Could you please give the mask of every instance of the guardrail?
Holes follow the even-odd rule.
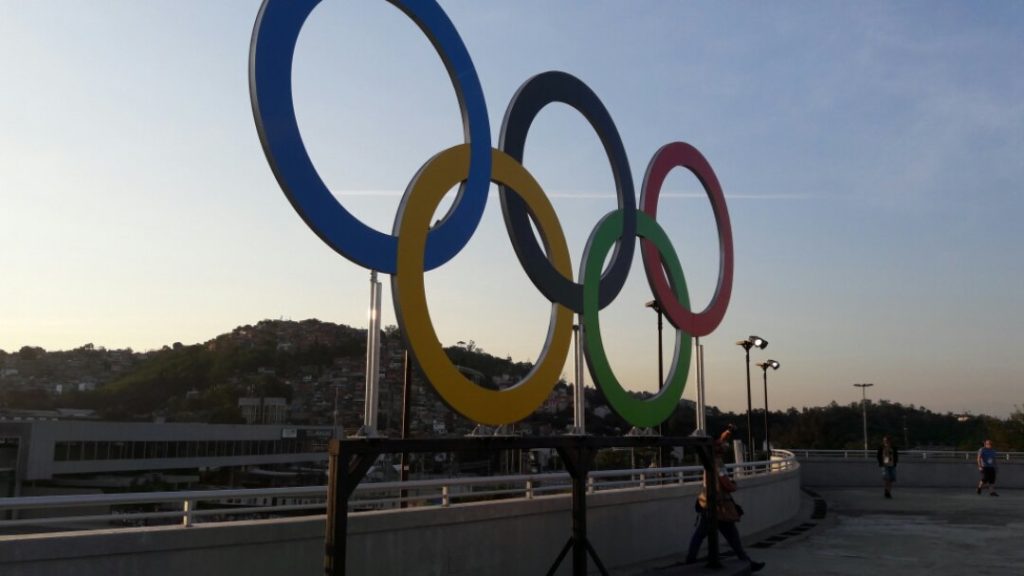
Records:
[[[785,450],[798,458],[872,459],[873,461],[876,457],[876,449],[862,450],[857,449],[847,450],[810,450],[789,448]],[[899,456],[902,462],[910,459],[925,460],[962,461],[974,461],[977,457],[977,451],[952,451],[904,450],[900,449]],[[1014,462],[1024,462],[1024,452],[998,452],[999,461]]]
[[[196,523],[222,522],[248,519],[321,514],[326,510],[326,486],[105,494],[0,498],[0,517],[23,513],[48,514],[44,517],[0,519],[0,530],[24,534],[44,530],[82,530],[174,524],[190,526]],[[349,508],[350,514],[364,514],[403,507],[448,506],[490,500],[528,499],[571,492],[571,477],[566,473],[557,473],[480,477],[446,478],[398,482],[361,483],[354,492]],[[703,468],[699,466],[592,471],[588,478],[588,492],[646,489],[702,482]],[[798,465],[792,452],[773,449],[772,460],[726,465],[727,471],[734,476],[743,477],[780,472],[792,469]],[[106,509],[104,513],[76,513],[70,509],[89,510]],[[47,515],[58,510],[71,510],[68,514]]]

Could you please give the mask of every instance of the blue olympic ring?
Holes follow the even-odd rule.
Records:
[[[321,0],[266,0],[258,13],[251,42],[249,70],[251,102],[258,132],[268,161],[280,185],[295,209],[315,233],[338,253],[364,267],[393,274],[396,269],[397,238],[367,226],[342,206],[324,184],[307,153],[298,129],[292,95],[292,63],[297,39],[304,22]],[[483,215],[492,172],[490,126],[482,89],[469,53],[449,18],[435,1],[388,0],[417,24],[432,43],[445,64],[458,98],[464,122],[464,136],[472,151],[468,177],[460,187],[458,198],[446,218],[429,232],[424,266],[428,271],[442,265],[458,253],[474,233]]]

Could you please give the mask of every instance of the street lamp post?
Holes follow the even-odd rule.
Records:
[[[751,413],[752,409],[751,402],[750,363],[749,351],[753,347],[757,347],[763,350],[768,345],[767,341],[757,336],[752,335],[744,340],[737,341],[736,344],[740,346],[745,350],[746,364],[747,398],[747,445],[747,457],[748,461],[753,461],[754,457]]]
[[[867,451],[868,447],[867,422],[866,417],[866,388],[873,386],[873,383],[857,383],[852,385],[859,388],[862,390],[862,410],[863,426],[864,450]]]
[[[768,411],[767,374],[767,370],[770,368],[776,370],[780,367],[780,363],[772,359],[766,361],[757,363],[757,366],[761,367],[763,371],[764,385],[765,410],[764,417],[765,445],[769,455],[768,458],[771,459],[771,450],[769,430]]]
[[[652,309],[656,312],[657,316],[658,350],[658,387],[659,393],[662,389],[664,384],[663,363],[663,312],[656,299],[646,302],[645,306]],[[658,451],[659,459],[659,466],[664,466],[664,459],[665,447],[660,447]],[[662,424],[658,423],[658,435],[662,437]]]

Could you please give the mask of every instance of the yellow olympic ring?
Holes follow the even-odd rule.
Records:
[[[463,144],[442,151],[427,161],[407,188],[394,230],[398,240],[396,273],[393,277],[393,298],[400,323],[405,329],[408,345],[426,378],[450,407],[473,421],[490,425],[500,425],[525,419],[545,400],[558,380],[569,350],[572,334],[572,310],[552,302],[551,317],[544,352],[528,375],[514,386],[498,391],[482,388],[463,376],[447,357],[431,322],[424,289],[424,258],[430,222],[439,203],[451,187],[467,179],[470,162],[470,146]],[[510,188],[524,200],[544,242],[548,257],[557,271],[568,279],[572,277],[571,261],[565,237],[552,205],[537,182],[522,165],[502,151],[492,149],[492,181]]]

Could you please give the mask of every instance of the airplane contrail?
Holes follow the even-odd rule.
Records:
[[[806,193],[742,194],[738,193],[726,193],[726,199],[731,200],[804,200],[814,198],[818,195]],[[400,191],[374,190],[336,190],[331,193],[337,197],[394,197],[401,196],[404,192]],[[586,200],[591,199],[613,199],[615,194],[603,192],[552,192],[547,194],[549,198]],[[701,192],[661,192],[661,198],[686,198],[703,199],[707,196]]]

